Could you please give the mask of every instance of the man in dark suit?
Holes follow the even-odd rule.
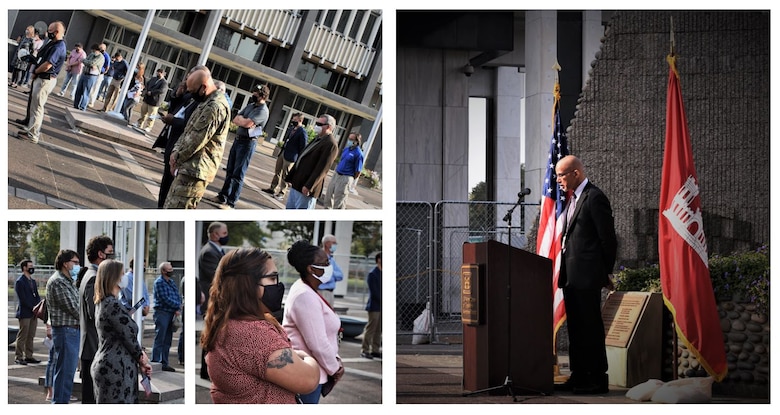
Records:
[[[205,316],[208,306],[209,290],[218,265],[225,253],[223,247],[229,242],[227,225],[221,222],[213,222],[207,227],[208,240],[202,247],[199,254],[198,264],[199,270],[198,279],[201,290],[204,295],[204,300],[201,306],[201,313]],[[205,360],[205,351],[202,355],[200,377],[208,381],[209,377]]]
[[[565,156],[556,165],[557,181],[563,191],[569,194],[569,202],[565,213],[562,246],[562,261],[558,285],[563,291],[566,310],[569,338],[569,361],[572,375],[564,387],[571,388],[575,394],[602,394],[608,392],[607,363],[604,326],[601,314],[601,288],[611,286],[610,278],[616,258],[617,242],[610,202],[604,193],[587,179],[582,162],[576,156]]]
[[[323,189],[325,177],[338,153],[338,145],[333,135],[336,125],[335,119],[330,115],[324,114],[319,116],[315,124],[315,131],[318,136],[306,146],[289,172],[286,179],[291,188],[286,205],[286,209],[315,209],[316,201],[320,196]]]

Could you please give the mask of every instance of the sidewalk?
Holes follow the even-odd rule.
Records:
[[[8,186],[8,208],[13,209],[81,208],[94,209],[156,209],[163,164],[161,150],[150,148],[164,125],[158,120],[149,135],[128,126],[124,119],[89,108],[86,112],[74,109],[68,96],[50,95],[46,107],[41,139],[37,145],[14,138],[11,134],[18,131],[19,125],[11,121],[24,118],[27,99],[26,88],[9,88],[8,103]],[[259,142],[246,177],[237,209],[284,209],[284,203],[259,190],[269,186],[277,159],[273,155],[274,145],[264,141]],[[347,209],[382,209],[382,195],[380,191],[358,186],[357,193],[349,196]],[[215,179],[207,189],[205,197],[213,197],[220,190],[225,178],[225,168],[234,136],[230,133],[223,158],[222,166]],[[202,200],[198,209],[218,209],[215,205]],[[98,100],[94,107],[101,110],[104,102]],[[326,186],[334,172],[330,172],[326,181]],[[138,118],[136,112],[131,120]]]
[[[571,392],[555,392],[551,395],[521,394],[516,392],[515,401],[508,390],[497,389],[494,395],[483,393],[465,396],[462,386],[463,378],[462,343],[411,345],[408,336],[398,336],[396,343],[397,352],[396,363],[396,403],[401,404],[541,404],[654,404],[650,402],[639,402],[624,397],[628,389],[610,385],[608,394],[600,395],[575,395]],[[768,404],[770,399],[758,399],[727,396],[714,396],[711,403],[746,404]],[[568,356],[557,356],[562,374],[568,374]]]

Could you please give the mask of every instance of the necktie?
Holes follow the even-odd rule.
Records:
[[[567,210],[567,230],[570,225],[573,214],[576,208],[576,194],[572,193]]]

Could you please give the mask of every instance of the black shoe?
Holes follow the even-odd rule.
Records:
[[[21,359],[16,359],[15,362],[16,364],[23,365],[27,365],[27,362],[25,360]]]
[[[19,119],[15,119],[13,122],[17,124],[24,125],[26,126],[29,122],[29,120]]]
[[[264,189],[260,189],[264,192],[268,194],[274,195],[274,189],[268,188]]]
[[[382,357],[381,353],[376,352],[372,352],[371,355],[374,359],[375,358],[381,359]]]
[[[34,358],[27,358],[26,357],[25,362],[30,363],[36,364],[41,363],[41,361]]]
[[[362,358],[373,360],[373,356],[369,353],[365,352],[361,352],[361,357],[364,357]]]
[[[166,366],[162,366],[162,370],[168,372],[175,372],[177,371],[173,368],[169,366],[165,365]]]

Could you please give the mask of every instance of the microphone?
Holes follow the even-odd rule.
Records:
[[[532,192],[531,191],[529,188],[525,188],[520,192],[518,193],[518,197],[521,198],[522,198],[526,195],[528,195]]]

